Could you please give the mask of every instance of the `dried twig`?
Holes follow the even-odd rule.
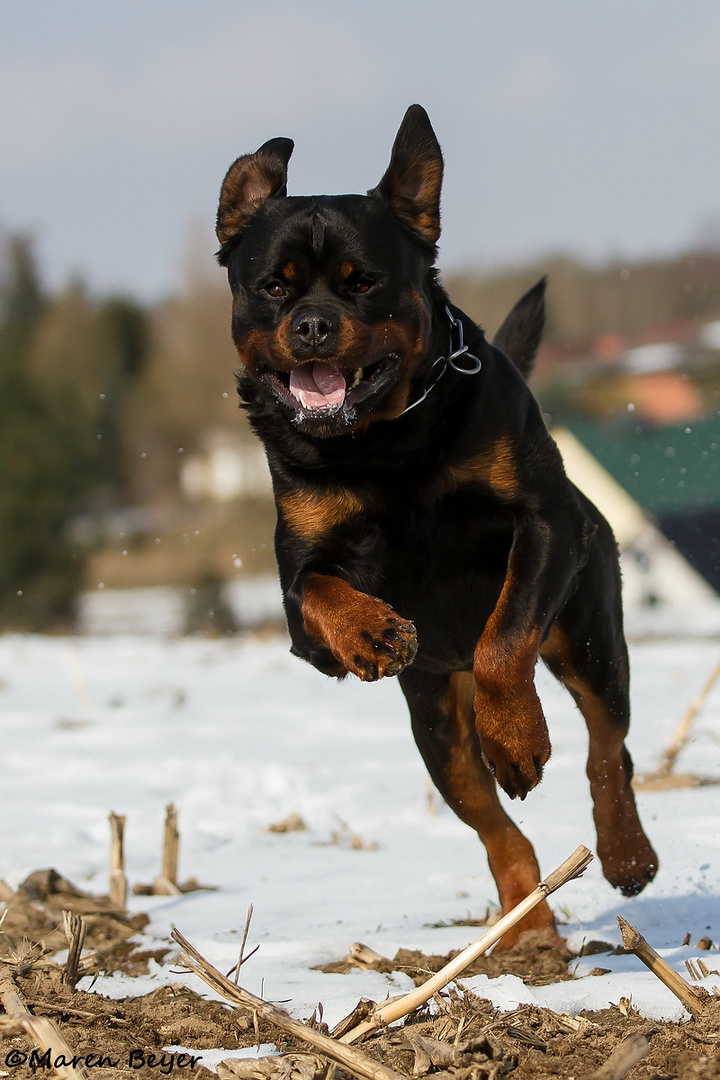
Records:
[[[604,1064],[598,1069],[587,1076],[585,1080],[623,1080],[629,1070],[649,1053],[650,1045],[649,1041],[643,1034],[635,1034],[624,1040],[612,1053]]]
[[[9,968],[0,966],[0,999],[8,1015],[8,1022],[3,1023],[3,1028],[11,1026],[17,1031],[26,1034],[35,1042],[42,1052],[48,1052],[53,1062],[60,1059],[67,1061],[77,1060],[77,1057],[58,1027],[50,1018],[33,1016],[29,1011],[15,983]],[[81,1062],[74,1066],[61,1064],[54,1066],[55,1074],[63,1080],[89,1080],[89,1074]]]
[[[621,931],[623,948],[637,956],[679,999],[688,1011],[695,1017],[705,1009],[705,1003],[696,990],[689,986],[659,955],[647,942],[637,929],[619,915],[618,922]]]
[[[322,1053],[365,1080],[403,1080],[396,1072],[372,1060],[360,1051],[352,1048],[303,1024],[263,999],[236,985],[225,977],[197,952],[178,930],[173,930],[171,937],[182,947],[181,961],[199,976],[210,987],[231,1003],[244,1008],[316,1048]]]
[[[246,957],[244,951],[247,940],[250,924],[253,912],[253,905],[250,904],[247,911],[246,920],[238,957],[236,964],[231,968],[226,977],[229,978],[234,975],[234,982],[237,986],[239,979],[240,967],[255,954],[259,950],[259,945],[254,948]]]
[[[109,816],[111,831],[111,865],[109,881],[109,890],[112,903],[123,912],[126,908],[127,892],[127,879],[125,875],[123,840],[126,817],[112,812]]]
[[[65,931],[68,942],[68,955],[62,978],[63,983],[73,991],[80,975],[79,970],[80,959],[86,936],[86,924],[84,918],[78,914],[63,909],[63,918]]]
[[[720,659],[719,659],[697,697],[692,701],[681,720],[668,746],[662,756],[657,772],[662,776],[668,775],[673,769],[680,751],[687,742],[692,724],[697,714],[704,704],[720,674]]]
[[[686,710],[661,757],[658,767],[651,773],[637,777],[634,785],[637,790],[667,787],[680,753],[688,740],[693,722],[720,676],[720,660],[718,660],[699,693]],[[714,782],[691,776],[678,776],[674,778],[678,786],[697,786]]]
[[[371,1017],[343,1035],[342,1042],[351,1043],[381,1026],[402,1018],[426,1002],[460,974],[471,963],[486,951],[535,907],[568,881],[581,875],[594,857],[587,848],[581,846],[552,873],[527,897],[508,913],[497,921],[487,932],[464,950],[437,973],[415,990],[401,997],[391,999],[376,1008]]]

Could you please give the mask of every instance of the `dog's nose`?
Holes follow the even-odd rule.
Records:
[[[316,354],[334,345],[334,339],[339,327],[339,318],[331,312],[317,310],[303,311],[294,317],[292,324],[292,331],[295,348],[303,353],[308,352]]]

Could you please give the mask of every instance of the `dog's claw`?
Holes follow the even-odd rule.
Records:
[[[509,699],[501,692],[489,693],[486,687],[477,686],[475,701],[476,722],[484,759],[500,787],[512,798],[524,799],[530,791],[540,783],[545,765],[550,757],[551,747],[546,722],[533,684],[529,682],[524,700],[513,697]]]
[[[374,624],[369,619],[360,631],[354,627],[346,632],[348,638],[356,635],[352,648],[346,652],[336,654],[348,671],[365,681],[376,681],[384,677],[395,677],[414,659],[418,647],[415,627],[411,622],[396,615],[392,609],[381,601],[374,599],[375,609],[372,613]]]
[[[483,741],[483,755],[485,762],[499,785],[510,798],[524,800],[527,795],[542,779],[544,764],[548,756],[534,755],[530,757],[526,755],[519,761],[512,760],[509,749],[486,737]]]

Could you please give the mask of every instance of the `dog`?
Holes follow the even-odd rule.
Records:
[[[237,388],[250,423],[266,447],[277,510],[275,548],[293,653],[331,677],[353,674],[366,681],[396,676],[409,706],[414,737],[434,783],[459,818],[476,830],[485,846],[504,914],[535,888],[541,877],[533,847],[502,808],[496,786],[522,800],[539,782],[552,748],[533,677],[538,657],[569,690],[584,717],[589,733],[588,771],[603,873],[625,895],[637,894],[657,873],[657,857],[639,822],[631,785],[632,763],[624,743],[629,724],[628,675],[617,552],[612,530],[592,503],[571,484],[527,382],[544,326],[544,279],[519,300],[490,344],[481,328],[450,302],[434,269],[439,234],[443,155],[425,109],[414,104],[401,122],[383,180],[366,195],[287,197],[287,168],[294,142],[278,137],[233,162],[222,184],[216,229],[232,295],[232,334],[241,362]],[[502,939],[506,947],[528,930],[558,939],[552,913],[544,902]]]

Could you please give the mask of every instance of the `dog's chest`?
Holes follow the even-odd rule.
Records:
[[[479,636],[495,606],[505,579],[513,529],[505,514],[490,503],[457,495],[429,506],[421,502],[400,504],[380,528],[385,541],[383,564],[382,597],[402,615],[416,623],[420,644],[419,663],[434,667],[470,663]]]

